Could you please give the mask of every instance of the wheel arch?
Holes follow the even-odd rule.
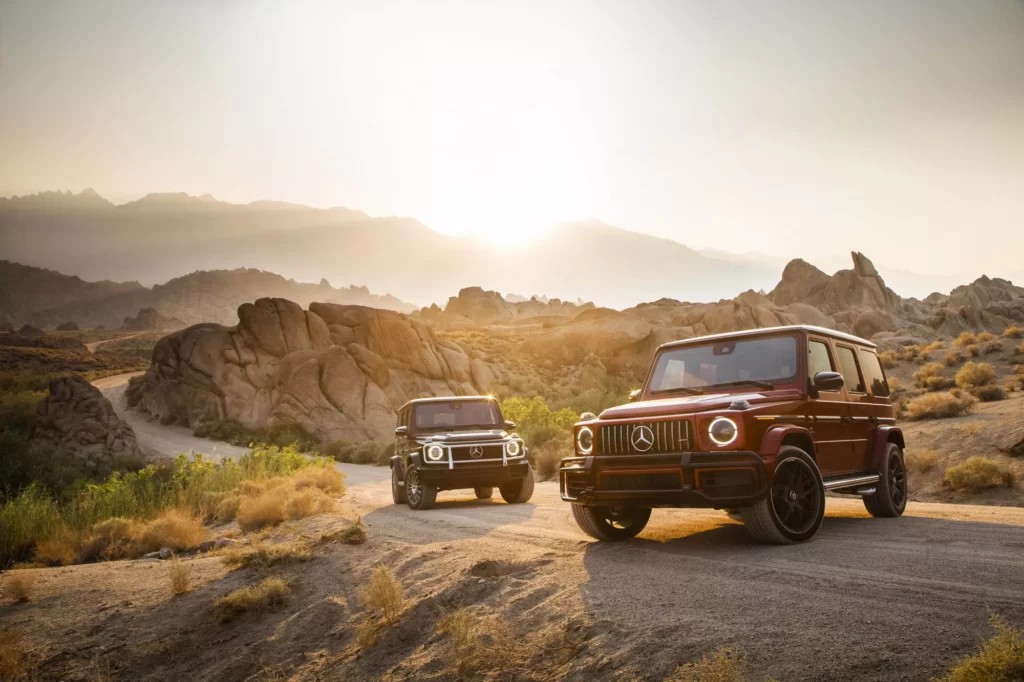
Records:
[[[899,427],[886,425],[878,427],[875,434],[873,446],[872,463],[872,468],[880,468],[889,442],[896,444],[901,450],[905,450],[905,441],[903,433]]]
[[[762,439],[759,454],[765,459],[774,458],[782,447],[788,445],[798,447],[803,450],[816,462],[817,460],[813,439],[810,431],[805,428],[794,425],[785,425],[770,428]]]

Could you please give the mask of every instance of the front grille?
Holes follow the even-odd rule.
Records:
[[[682,420],[607,425],[601,427],[597,445],[600,453],[610,455],[639,453],[650,454],[683,452],[692,448],[689,420]],[[634,430],[642,426],[650,430],[649,434],[643,434],[653,441],[649,450],[638,449],[634,444]]]
[[[614,474],[600,474],[598,489],[606,491],[641,491],[664,490],[682,490],[682,481],[679,473],[640,473],[634,474],[616,473]]]
[[[456,462],[473,462],[471,461],[502,459],[504,446],[500,444],[495,445],[452,445],[452,459]],[[481,456],[475,457],[470,453],[475,449],[479,450]]]

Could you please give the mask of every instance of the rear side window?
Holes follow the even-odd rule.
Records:
[[[808,343],[808,377],[812,380],[815,375],[820,372],[833,372],[835,369],[828,347],[824,342],[811,340]]]
[[[873,395],[879,397],[884,397],[889,396],[890,391],[877,355],[874,353],[865,349],[859,349],[860,355],[861,363],[867,383]]]
[[[847,390],[856,393],[866,393],[865,389],[864,382],[859,370],[853,349],[843,346],[837,346],[837,355]]]

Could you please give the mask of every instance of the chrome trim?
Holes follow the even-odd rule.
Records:
[[[880,478],[879,474],[871,474],[869,475],[858,476],[850,478],[827,481],[824,482],[824,488],[827,490],[832,490],[879,482]]]
[[[824,415],[820,416],[815,414],[814,419],[815,421],[832,422],[842,422],[843,418],[842,416],[828,415]]]
[[[853,416],[851,417],[852,421],[863,422],[868,422],[872,421],[872,417],[866,416]]]
[[[891,422],[895,423],[896,419],[893,417],[879,417],[876,419],[880,422]]]
[[[803,422],[808,421],[809,418],[805,416],[795,415],[755,415],[754,419],[760,421],[782,421]]]
[[[877,489],[874,487],[869,487],[865,488],[858,488],[855,494],[864,496],[871,495],[875,494]]]
[[[453,469],[453,459],[452,446],[448,444],[448,465],[449,469]]]

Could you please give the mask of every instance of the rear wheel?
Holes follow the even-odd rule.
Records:
[[[406,470],[405,479],[405,490],[408,506],[413,509],[420,510],[430,509],[434,504],[436,500],[437,490],[436,486],[421,482],[419,469],[417,466],[413,466]]]
[[[651,508],[633,508],[590,506],[571,504],[573,517],[581,529],[587,534],[599,540],[608,541],[618,541],[632,538],[641,532],[648,523],[651,513]]]
[[[499,487],[499,491],[503,499],[509,504],[524,503],[530,500],[534,491],[534,479],[532,469],[528,464],[526,477],[511,482]]]
[[[397,468],[392,467],[391,474],[391,481],[393,500],[394,504],[403,504],[407,503],[406,494],[404,486],[398,482]]]
[[[746,528],[750,535],[759,541],[779,544],[790,544],[810,539],[817,531],[823,519],[825,501],[823,484],[820,473],[813,459],[801,449],[791,446],[785,446],[780,450],[771,488],[763,499],[752,505],[743,507],[740,511]]]
[[[477,487],[474,489],[477,499],[491,499],[493,495],[493,487]]]
[[[865,507],[873,517],[898,517],[904,512],[907,501],[907,475],[902,450],[894,443],[888,443],[879,471],[880,479],[874,494],[863,496]]]

